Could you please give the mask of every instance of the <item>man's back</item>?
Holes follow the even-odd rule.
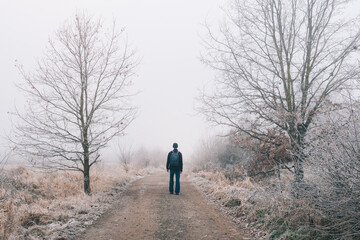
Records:
[[[182,173],[183,167],[183,162],[182,153],[176,149],[173,150],[168,153],[166,168],[168,171],[169,169],[176,170],[180,170]],[[175,159],[175,155],[176,157],[178,159]],[[176,161],[176,165],[175,163]]]
[[[170,194],[173,194],[174,190],[174,174],[176,177],[176,182],[175,191],[176,195],[178,195],[180,191],[180,175],[183,169],[183,162],[182,153],[176,148],[178,148],[178,144],[174,142],[173,147],[174,149],[168,153],[166,167],[167,171],[170,172],[169,190]]]

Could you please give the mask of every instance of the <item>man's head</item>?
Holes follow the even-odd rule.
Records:
[[[176,149],[178,148],[178,144],[177,143],[173,143],[173,148]]]

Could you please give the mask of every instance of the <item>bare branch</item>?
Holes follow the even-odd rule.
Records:
[[[358,64],[353,58],[358,56],[354,48],[360,39],[359,23],[354,24],[354,20],[344,21],[338,9],[348,1],[334,0],[310,0],[306,1],[294,0],[289,1],[279,0],[234,0],[230,2],[227,19],[220,28],[218,33],[208,28],[208,40],[204,42],[208,53],[203,55],[203,62],[219,73],[215,81],[215,88],[211,91],[205,91],[201,100],[202,105],[199,109],[207,118],[214,123],[231,127],[258,139],[262,139],[269,129],[277,128],[286,133],[291,142],[295,165],[301,168],[303,156],[302,151],[305,136],[312,124],[313,120],[321,110],[324,102],[347,87],[360,73]],[[295,171],[300,181],[303,177],[302,170],[296,167]]]
[[[135,58],[135,53],[129,50],[126,38],[123,31],[117,33],[115,24],[110,32],[105,32],[101,21],[85,15],[77,14],[72,22],[65,23],[56,33],[54,40],[49,40],[49,45],[44,58],[39,62],[36,70],[28,74],[19,65],[19,70],[23,77],[25,83],[20,87],[27,93],[28,97],[25,114],[17,110],[15,114],[20,121],[16,126],[12,140],[17,147],[18,152],[24,156],[30,156],[30,160],[39,167],[79,171],[84,173],[84,191],[90,194],[90,167],[100,160],[100,150],[106,147],[114,137],[121,136],[135,117],[136,112],[129,102],[129,98],[133,95],[129,91],[130,79],[138,62]]]

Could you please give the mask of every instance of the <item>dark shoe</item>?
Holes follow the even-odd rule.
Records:
[[[179,195],[179,193],[176,193],[176,195]]]
[[[170,194],[173,194],[173,192],[170,192]]]

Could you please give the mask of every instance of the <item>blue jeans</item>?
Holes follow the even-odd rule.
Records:
[[[180,170],[174,170],[170,169],[170,177],[169,188],[169,192],[172,193],[174,192],[174,173],[176,177],[175,193],[179,193],[180,191]]]

